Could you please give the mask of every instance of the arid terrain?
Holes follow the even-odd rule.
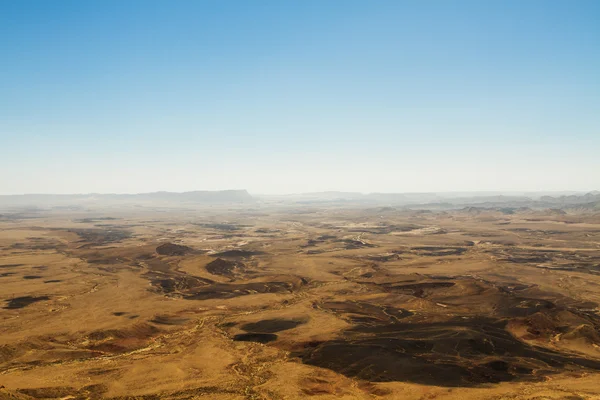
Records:
[[[261,203],[181,208],[113,207],[91,209],[59,207],[1,213],[0,223],[0,399],[164,399],[298,399],[600,399],[600,215],[597,210],[472,207],[428,210],[386,206],[311,204],[288,206]]]

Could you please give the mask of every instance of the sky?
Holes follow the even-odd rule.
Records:
[[[600,2],[595,0],[459,0],[455,1],[351,0],[0,0],[0,194],[45,193],[132,193],[158,191],[245,189],[256,195],[334,190],[366,192],[522,191],[600,190]]]

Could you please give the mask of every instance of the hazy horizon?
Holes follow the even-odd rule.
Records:
[[[573,194],[582,195],[590,193],[595,194],[599,193],[600,191],[595,189],[581,191],[571,190],[543,191],[499,191],[495,190],[483,191],[441,191],[419,192],[393,192],[389,191],[377,192],[344,191],[330,190],[311,192],[267,193],[253,192],[243,189],[231,189],[209,190],[200,189],[185,191],[171,191],[157,190],[146,192],[80,192],[60,193],[40,192],[0,194],[0,196],[75,196],[98,195],[108,196],[113,195],[117,196],[122,195],[140,195],[164,193],[172,193],[176,194],[200,192],[235,192],[242,191],[247,192],[253,196],[270,196],[274,197],[283,196],[303,196],[333,194],[353,194],[366,196],[379,194],[404,195],[461,195],[477,197],[480,196],[515,196],[538,195],[556,195],[556,196]]]
[[[0,85],[0,138],[2,145],[0,194],[45,193],[135,193],[243,188],[254,194],[288,194],[328,191],[407,193],[476,192],[586,192],[598,189],[600,165],[600,51],[600,2],[590,1],[412,2],[406,1],[195,1],[56,1],[26,0],[0,3],[0,49],[4,57]]]

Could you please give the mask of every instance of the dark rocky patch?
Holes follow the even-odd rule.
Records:
[[[4,265],[0,265],[0,268],[13,268],[23,266],[26,264],[2,264]]]
[[[156,334],[160,332],[160,330],[152,325],[144,324],[137,324],[127,329],[119,330],[115,329],[107,330],[102,330],[91,332],[87,337],[91,340],[101,341],[109,339],[138,338],[149,338]]]
[[[6,277],[11,276],[17,274],[13,272],[6,272],[4,273],[0,273],[0,277]]]
[[[104,384],[92,384],[76,390],[74,387],[64,386],[48,387],[25,389],[18,389],[18,392],[35,399],[60,399],[64,398],[83,399],[101,399],[108,389]]]
[[[346,239],[342,241],[345,245],[345,249],[357,249],[371,247],[376,247],[376,246],[370,243],[365,242],[358,240],[350,239]]]
[[[242,325],[240,328],[248,332],[261,333],[273,333],[282,331],[292,329],[306,322],[302,320],[276,319],[268,319],[266,320],[262,320],[257,322],[249,323]]]
[[[175,244],[171,243],[166,243],[161,245],[156,248],[156,252],[160,255],[171,256],[182,256],[192,251],[190,247]]]
[[[316,246],[318,244],[322,242],[323,241],[312,239],[308,239],[305,245],[299,246],[303,248]]]
[[[127,312],[113,312],[112,315],[117,316],[122,316],[127,314]]]
[[[296,344],[280,343],[305,363],[333,370],[346,376],[372,382],[403,381],[422,384],[452,387],[471,387],[507,381],[531,381],[542,380],[549,375],[567,370],[600,370],[600,360],[577,355],[569,351],[565,352],[542,346],[558,334],[565,340],[573,340],[596,345],[600,344],[600,317],[593,310],[597,304],[582,302],[515,282],[492,282],[481,279],[455,278],[444,276],[430,277],[414,274],[394,277],[376,275],[371,282],[363,282],[393,293],[404,293],[427,298],[433,302],[445,303],[446,307],[467,307],[471,304],[478,306],[473,310],[488,309],[489,316],[442,314],[427,315],[389,306],[362,301],[332,301],[314,304],[315,308],[330,312],[352,323],[353,327],[341,332],[337,340]],[[524,332],[524,327],[528,333],[520,339],[512,332]],[[541,346],[529,345],[521,339],[537,341]],[[391,295],[390,301],[396,301],[395,295]]]
[[[228,283],[217,283],[195,290],[183,295],[183,299],[194,300],[221,299],[233,298],[246,295],[264,293],[289,293],[295,290],[300,284],[293,282],[287,282],[276,281],[272,282],[255,282],[238,284]]]
[[[54,279],[50,280],[47,280],[43,282],[45,283],[57,283],[62,282],[62,280]]]
[[[278,233],[282,231],[278,229],[277,229],[259,228],[255,230],[256,233],[267,234]]]
[[[277,335],[270,333],[246,333],[244,334],[238,334],[233,337],[234,342],[235,341],[256,342],[265,344],[273,341],[277,340]]]
[[[240,270],[245,267],[243,263],[225,260],[221,258],[218,258],[206,264],[205,268],[208,272],[214,275],[218,275],[227,276],[231,277],[236,270]]]
[[[202,278],[171,270],[170,265],[162,260],[153,258],[145,261],[150,271],[143,275],[146,279],[150,280],[153,290],[156,291],[167,294],[176,293],[185,293],[213,283],[213,281],[208,279]]]
[[[58,241],[49,240],[44,241],[37,241],[24,243],[22,242],[18,242],[13,244],[8,248],[16,250],[53,250],[62,248],[66,247]]]
[[[349,377],[375,382],[404,381],[429,385],[440,385],[449,387],[472,386],[516,380],[537,380],[549,373],[561,372],[566,368],[581,368],[600,369],[600,361],[587,359],[542,348],[530,346],[516,339],[504,329],[506,321],[488,318],[454,318],[443,322],[423,323],[380,323],[360,324],[345,332],[342,339],[325,342],[307,343],[291,354],[299,357],[304,363],[330,369]],[[497,360],[489,361],[490,356],[501,358]]]
[[[416,297],[424,297],[432,290],[451,287],[456,284],[453,282],[434,281],[434,282],[403,283],[386,283],[379,285],[387,291],[410,294]]]
[[[37,279],[41,279],[42,277],[43,276],[35,275],[26,275],[22,277],[24,278],[22,279],[30,280]]]
[[[184,274],[173,274],[171,275],[158,273],[160,274],[146,274],[146,276],[152,276],[151,282],[154,287],[165,293],[186,292],[197,288],[206,286],[212,283],[212,281],[206,279]]]
[[[90,264],[114,265],[122,264],[123,263],[128,261],[118,256],[113,256],[105,254],[99,253],[94,253],[92,254],[87,254],[80,256],[84,259]]]
[[[76,234],[80,237],[83,242],[87,242],[93,245],[99,245],[112,243],[116,243],[129,238],[132,237],[132,233],[128,231],[119,229],[69,229],[68,231]]]
[[[466,252],[467,250],[466,248],[458,247],[447,247],[425,246],[419,246],[415,247],[412,247],[411,250],[415,251],[418,255],[423,256],[441,256],[460,255]]]
[[[154,291],[170,295],[175,295],[182,298],[190,300],[223,299],[258,293],[288,293],[293,291],[307,283],[300,278],[292,276],[284,276],[290,281],[282,281],[278,280],[263,282],[252,282],[236,284],[234,283],[221,283],[215,282],[209,279],[193,276],[177,271],[171,271],[169,264],[156,260],[148,260],[147,265],[152,270],[142,276],[150,280]]]
[[[24,296],[20,297],[16,297],[6,301],[6,305],[3,309],[18,309],[23,308],[27,306],[36,302],[49,300],[51,298],[47,296]]]
[[[594,264],[581,263],[577,264],[566,264],[556,265],[536,265],[537,268],[553,270],[574,271],[592,274],[596,275],[600,275],[600,264]]]
[[[108,375],[118,371],[120,370],[117,368],[92,368],[94,369],[90,369],[85,372],[87,375],[94,376],[99,376]]]
[[[258,251],[242,250],[238,249],[233,249],[235,250],[228,250],[213,254],[211,255],[214,257],[237,258],[248,258],[256,255],[260,255],[264,254],[264,252]]]
[[[502,248],[494,248],[486,250],[489,253],[503,261],[520,264],[534,264],[537,268],[542,268],[564,270],[575,270],[579,272],[587,273],[596,275],[600,274],[600,256],[592,253],[577,252],[571,251],[564,251],[549,249],[525,249],[513,247],[504,247]]]
[[[531,256],[509,256],[503,260],[508,262],[515,263],[542,263],[547,262],[551,260],[551,258],[546,255],[539,256],[533,255],[529,255]]]
[[[365,256],[364,258],[368,260],[380,262],[387,262],[395,260],[399,260],[400,258],[399,254],[395,253],[391,254],[388,254],[370,255]]]

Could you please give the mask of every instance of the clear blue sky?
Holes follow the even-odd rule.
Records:
[[[0,193],[142,192],[146,191],[245,188],[252,193],[284,193],[327,190],[397,192],[487,190],[600,190],[600,0],[435,1],[271,0],[154,1],[150,0],[0,0]]]

